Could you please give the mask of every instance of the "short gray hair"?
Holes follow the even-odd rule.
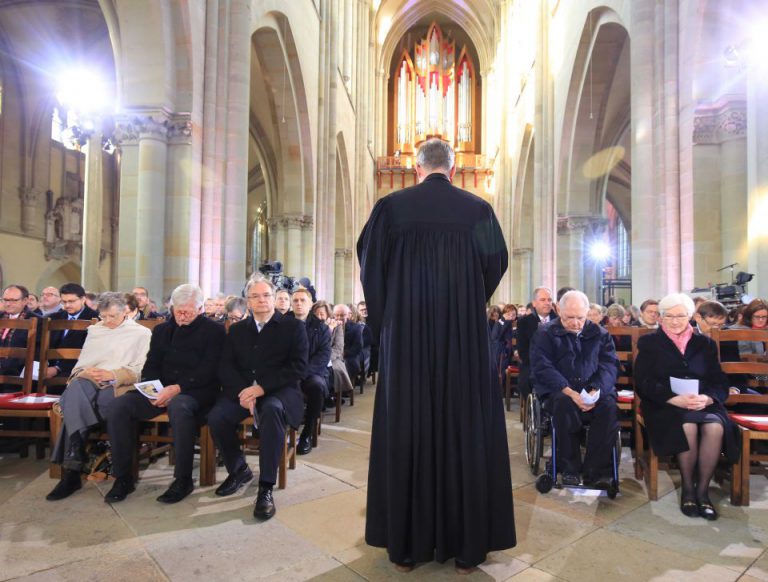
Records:
[[[438,138],[432,138],[423,143],[419,148],[416,157],[417,164],[428,171],[435,171],[444,170],[446,174],[454,167],[455,159],[455,154],[450,144]]]
[[[685,306],[689,318],[692,317],[695,311],[695,306],[693,300],[688,295],[681,293],[674,293],[669,294],[659,301],[659,310],[662,317],[669,310],[679,305]]]
[[[584,309],[588,311],[590,307],[590,303],[589,299],[586,294],[580,291],[576,290],[572,290],[567,292],[562,296],[560,300],[559,305],[560,310],[564,309],[568,302],[572,300],[577,300],[581,302]]]
[[[116,292],[105,292],[100,294],[98,301],[98,311],[105,311],[115,306],[122,310],[126,309],[127,303],[126,298],[124,293]]]
[[[204,305],[204,295],[202,290],[199,286],[192,284],[182,284],[175,288],[170,297],[170,305],[173,306],[184,305],[193,302],[198,309]]]
[[[260,272],[254,272],[248,280],[245,287],[245,293],[248,294],[251,287],[258,283],[262,283],[267,284],[274,295],[276,292],[276,287],[272,280],[266,277]]]
[[[541,291],[547,291],[549,294],[551,298],[552,296],[552,291],[551,289],[547,287],[542,286],[534,289],[533,292],[532,296],[532,300],[535,300],[537,295]]]
[[[247,311],[247,304],[246,300],[241,297],[234,297],[225,302],[225,312],[228,314],[236,310],[240,311],[245,314]]]

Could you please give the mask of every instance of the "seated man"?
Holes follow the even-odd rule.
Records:
[[[39,316],[30,311],[27,306],[29,292],[27,288],[21,285],[8,285],[3,292],[3,297],[4,310],[0,318],[5,319],[37,319],[39,328]],[[27,339],[27,330],[5,328],[0,331],[0,347],[21,348],[26,347]],[[19,376],[25,365],[24,360],[19,358],[0,358],[0,375]],[[0,392],[17,392],[20,388],[16,385],[10,385],[4,386],[0,385]]]
[[[164,388],[157,400],[150,400],[136,391],[131,391],[115,400],[109,410],[107,424],[112,446],[113,473],[117,481],[104,498],[108,503],[121,501],[135,489],[132,472],[132,459],[136,442],[134,431],[136,421],[150,419],[164,412],[168,413],[174,441],[175,456],[174,479],[167,491],[156,499],[163,503],[178,503],[194,490],[192,475],[195,439],[201,419],[215,401],[219,391],[218,364],[225,337],[225,328],[202,315],[204,297],[201,288],[191,284],[184,284],[177,287],[171,295],[171,319],[154,328],[147,358],[142,371],[143,381],[160,380]]]
[[[106,417],[115,398],[127,392],[139,378],[149,348],[151,332],[127,317],[125,297],[123,293],[107,292],[100,295],[98,307],[101,321],[89,327],[82,351],[59,403],[63,414],[63,425],[52,454],[52,462],[62,465],[61,480],[46,498],[52,501],[66,498],[81,487],[81,471],[86,458],[85,448],[88,430]]]
[[[88,307],[85,303],[85,289],[77,283],[67,283],[60,288],[62,310],[57,312],[50,317],[51,320],[76,320],[87,321],[98,318],[98,312]],[[50,347],[56,349],[82,349],[87,335],[87,330],[59,330],[51,333],[50,342]],[[47,379],[57,376],[69,378],[77,360],[57,360],[48,362],[46,374]],[[48,391],[53,393],[53,389]]]
[[[251,314],[248,318],[232,325],[225,341],[219,368],[222,391],[208,417],[208,423],[214,440],[224,460],[229,475],[215,493],[221,496],[231,495],[253,478],[240,446],[238,431],[241,422],[253,413],[259,433],[260,445],[259,461],[260,469],[258,495],[253,515],[259,519],[270,519],[275,513],[272,489],[275,484],[287,426],[298,427],[303,420],[304,404],[300,383],[306,371],[308,355],[308,341],[305,325],[294,318],[284,316],[275,310],[275,287],[271,281],[255,275],[246,285],[246,295]]]
[[[299,288],[293,294],[291,300],[292,310],[295,318],[305,323],[308,339],[308,365],[301,381],[301,388],[306,398],[307,406],[304,428],[301,433],[297,447],[297,454],[302,455],[308,454],[312,448],[311,439],[314,426],[321,414],[325,398],[328,394],[328,366],[331,356],[331,334],[328,326],[316,318],[310,311],[312,304],[310,292],[304,288]]]
[[[582,472],[586,483],[594,483],[600,487],[610,484],[612,463],[611,452],[616,439],[618,424],[615,385],[619,363],[612,339],[606,330],[588,320],[589,300],[581,291],[568,291],[562,298],[559,305],[560,319],[536,331],[531,344],[530,357],[533,389],[542,400],[545,408],[552,416],[552,423],[556,433],[557,463],[565,485],[579,485]],[[585,418],[590,421],[585,460],[582,467],[579,435]],[[594,404],[587,404],[581,398],[582,389],[594,396],[599,389],[599,398]]]
[[[351,312],[349,308],[346,304],[339,304],[334,307],[334,317],[338,323],[342,324],[344,331],[344,361],[350,378],[354,384],[359,375],[363,371],[364,361],[364,353],[363,326],[351,321]]]

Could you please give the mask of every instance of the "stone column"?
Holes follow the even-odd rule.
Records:
[[[146,287],[152,296],[164,292],[165,225],[166,207],[167,139],[168,121],[159,115],[155,117],[149,116],[143,119],[139,129],[138,162],[138,174],[136,194],[135,267],[136,276],[133,285]]]
[[[513,291],[510,300],[522,303],[524,305],[531,301],[533,288],[532,281],[532,263],[533,253],[531,248],[518,248],[512,250]]]
[[[19,194],[21,205],[21,230],[26,234],[33,234],[37,227],[38,204],[42,193],[39,189],[31,187],[23,187],[19,189]]]
[[[536,89],[535,126],[537,130],[534,167],[534,220],[537,227],[534,231],[533,252],[533,271],[534,287],[543,286],[554,287],[556,278],[556,230],[554,134],[554,93],[552,76],[549,68],[550,59],[549,52],[550,36],[549,32],[550,18],[549,2],[540,2],[538,22],[539,32],[535,67]]]
[[[683,276],[681,228],[687,238],[692,236],[693,211],[690,190],[682,191],[680,179],[680,139],[679,116],[678,73],[679,45],[678,0],[669,0],[659,8],[652,2],[631,2],[631,51],[632,167],[638,170],[632,173],[632,299],[638,303],[649,297],[660,297],[670,292],[680,290]],[[693,278],[687,272],[693,265],[692,257],[686,257],[686,280]],[[681,213],[683,199],[686,206]]]
[[[749,71],[748,86],[747,114],[748,194],[747,228],[748,252],[748,271],[755,276],[748,289],[750,295],[754,297],[768,297],[768,84],[760,67],[765,65],[757,60],[751,64],[754,68]]]
[[[100,259],[102,244],[103,212],[104,200],[103,177],[103,153],[101,145],[102,137],[101,131],[96,130],[90,136],[84,150],[85,158],[85,184],[82,234],[81,283],[86,290],[93,291],[103,291],[99,273]]]
[[[333,296],[335,304],[348,302],[349,300],[346,296],[346,272],[347,254],[352,254],[350,249],[336,248],[334,254],[334,294]]]
[[[115,128],[113,137],[119,148],[120,184],[119,217],[120,222],[115,266],[117,281],[117,289],[131,289],[135,286],[136,274],[136,264],[135,257],[136,251],[137,205],[138,163],[139,119],[134,116],[126,115],[115,118]]]

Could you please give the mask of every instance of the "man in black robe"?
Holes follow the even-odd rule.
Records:
[[[387,548],[390,560],[406,571],[416,562],[456,560],[457,570],[469,569],[485,561],[487,552],[512,547],[516,544],[509,459],[502,400],[492,375],[485,307],[507,267],[508,253],[493,207],[476,196],[452,186],[450,180],[455,172],[453,151],[447,143],[431,139],[420,147],[415,166],[420,184],[391,194],[377,202],[357,244],[362,283],[368,307],[368,324],[380,344],[379,378],[375,399],[369,472],[366,532],[367,544]]]

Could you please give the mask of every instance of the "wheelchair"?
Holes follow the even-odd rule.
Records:
[[[551,491],[553,487],[559,489],[566,487],[581,489],[596,489],[596,487],[581,485],[576,486],[563,484],[558,478],[556,455],[557,436],[549,414],[544,409],[541,400],[533,390],[524,403],[526,409],[524,417],[525,447],[526,460],[533,475],[537,477],[535,484],[536,488],[540,493],[545,494]],[[619,429],[612,451],[612,478],[610,484],[605,489],[609,498],[614,499],[619,492],[619,466],[622,446],[621,433]],[[539,475],[544,452],[544,441],[547,436],[551,437],[551,457],[545,461],[545,471]]]

